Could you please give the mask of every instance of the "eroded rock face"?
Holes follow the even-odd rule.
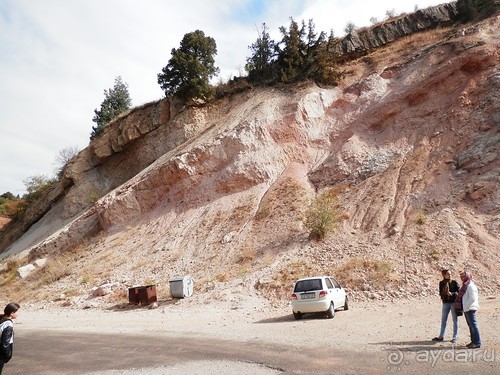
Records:
[[[351,59],[354,57],[364,55],[369,51],[387,44],[401,38],[412,34],[441,26],[447,26],[453,23],[457,15],[456,1],[432,7],[422,9],[410,14],[383,23],[376,26],[355,31],[343,38],[337,48],[337,54],[343,59]]]
[[[31,260],[81,244],[84,251],[113,260],[116,254],[126,254],[127,259],[147,258],[149,263],[136,267],[113,263],[113,271],[129,274],[131,279],[169,272],[176,274],[193,273],[197,279],[213,280],[246,265],[262,270],[255,274],[256,280],[280,271],[279,266],[266,264],[266,259],[283,254],[282,261],[295,265],[305,258],[327,268],[353,258],[390,259],[397,271],[402,273],[402,253],[410,262],[410,282],[417,282],[426,268],[433,269],[466,266],[484,274],[499,264],[498,254],[490,250],[498,246],[499,172],[498,138],[500,103],[497,64],[499,58],[498,19],[493,19],[474,27],[473,31],[408,52],[404,59],[383,57],[383,66],[354,78],[347,87],[321,88],[311,84],[277,88],[256,88],[208,106],[195,107],[180,111],[167,110],[168,102],[160,102],[135,112],[113,124],[124,129],[131,142],[103,140],[81,152],[66,172],[67,192],[9,251],[25,251]],[[340,222],[336,233],[322,243],[311,243],[303,220],[312,198],[331,189],[337,192]],[[134,129],[133,119],[154,118],[161,125],[136,127],[151,130],[139,136]],[[85,203],[86,196],[92,187],[101,195],[93,203]],[[497,275],[488,275],[492,286],[499,285]],[[154,109],[165,116],[151,114]]]

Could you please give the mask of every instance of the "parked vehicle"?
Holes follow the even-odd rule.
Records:
[[[341,308],[348,311],[348,298],[343,287],[332,277],[328,276],[317,276],[300,279],[296,282],[291,297],[292,311],[294,316],[297,320],[302,318],[303,314],[308,313],[325,313],[328,318],[333,318],[337,309]]]

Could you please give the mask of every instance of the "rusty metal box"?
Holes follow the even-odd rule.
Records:
[[[157,301],[156,289],[156,285],[149,285],[145,286],[137,286],[129,288],[129,304],[144,305],[148,305],[152,303]]]

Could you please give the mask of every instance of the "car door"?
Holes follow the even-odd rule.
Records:
[[[338,308],[343,306],[345,301],[345,297],[343,287],[342,289],[340,285],[333,277],[329,277],[330,283],[332,284],[333,288],[332,294],[335,308]]]
[[[326,287],[328,290],[328,297],[334,304],[334,308],[335,308],[339,307],[337,306],[335,293],[336,293],[335,287],[330,278],[326,277],[325,276],[325,281]]]

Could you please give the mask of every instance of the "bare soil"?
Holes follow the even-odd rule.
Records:
[[[301,320],[295,321],[289,306],[270,307],[253,299],[244,299],[238,309],[227,303],[203,303],[196,295],[182,300],[160,301],[157,308],[119,305],[107,310],[62,308],[52,305],[28,305],[23,307],[16,323],[16,331],[47,330],[100,333],[163,335],[170,337],[212,338],[240,342],[256,342],[306,348],[330,348],[334,350],[376,354],[390,368],[408,371],[417,368],[425,360],[434,361],[433,366],[446,366],[447,359],[438,357],[452,352],[460,361],[459,355],[470,356],[472,351],[464,347],[470,340],[465,318],[460,318],[459,340],[457,345],[451,343],[451,317],[448,323],[445,341],[437,343],[430,340],[439,334],[441,307],[438,297],[422,299],[404,300],[388,303],[379,301],[352,303],[348,311],[339,310],[331,320],[321,316],[307,315]],[[500,299],[491,297],[483,297],[478,317],[483,347],[475,351],[475,373],[487,373],[500,367],[500,337],[497,329],[500,317]],[[241,364],[225,363],[228,369],[247,371],[256,374],[276,374],[266,367],[258,368],[251,364],[245,370]],[[200,363],[193,363],[190,372],[188,363],[177,366],[176,373],[195,373],[193,369],[200,368]],[[220,360],[203,364],[207,374],[212,367],[221,369]],[[172,373],[172,371],[156,369],[155,374]]]

